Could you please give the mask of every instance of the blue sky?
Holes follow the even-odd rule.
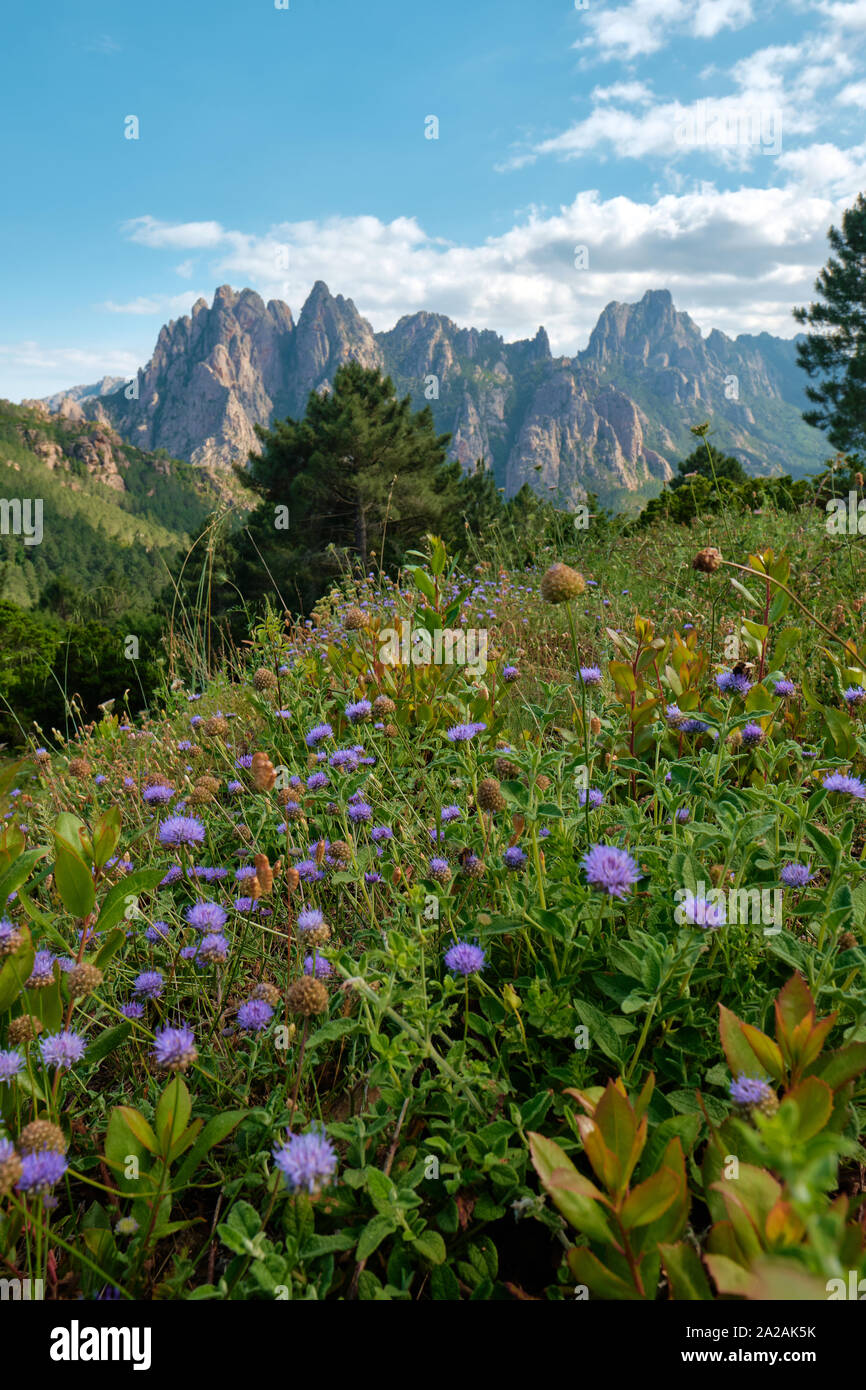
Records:
[[[582,346],[603,304],[666,286],[705,330],[793,333],[790,306],[806,301],[826,251],[826,232],[866,181],[866,0],[584,0],[392,0],[261,0],[150,0],[146,8],[72,0],[60,7],[15,7],[7,16],[0,67],[6,207],[0,230],[0,394],[14,400],[133,370],[148,359],[160,327],[225,282],[287,300],[296,316],[315,279],[352,298],[378,330],[421,307],[515,338],[546,325],[556,350],[567,354]],[[130,115],[139,121],[138,139],[124,138]],[[430,116],[438,118],[438,139],[424,138]]]

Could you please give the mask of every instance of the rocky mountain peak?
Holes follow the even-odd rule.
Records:
[[[827,448],[822,436],[801,422],[803,395],[794,342],[762,335],[731,339],[715,330],[705,340],[689,315],[677,310],[669,290],[648,290],[636,304],[610,302],[602,312],[584,351],[555,359],[544,327],[531,338],[509,343],[491,329],[462,328],[446,316],[425,309],[405,316],[390,330],[376,334],[351,299],[333,293],[321,279],[314,284],[295,323],[289,306],[278,300],[265,301],[253,290],[219,286],[210,305],[200,298],[187,315],[162,327],[151,359],[138,378],[138,398],[129,401],[123,389],[78,388],[50,399],[72,418],[111,421],[125,438],[147,450],[162,449],[216,472],[247,457],[258,445],[254,425],[303,414],[310,391],[326,390],[340,365],[351,360],[389,373],[401,395],[410,394],[417,409],[430,405],[438,430],[452,434],[450,453],[469,469],[482,457],[509,494],[526,482],[566,505],[591,489],[602,498],[654,491],[693,446],[690,425],[712,417],[718,445],[734,452],[754,471],[805,470],[821,464]]]

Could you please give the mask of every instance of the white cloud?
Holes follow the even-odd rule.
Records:
[[[127,220],[122,229],[131,240],[150,247],[181,249],[213,248],[225,240],[226,234],[220,224],[212,221],[168,224],[150,216],[145,216]]]
[[[161,315],[173,315],[187,313],[197,298],[201,297],[201,292],[188,290],[178,295],[166,295],[151,297],[142,296],[125,303],[117,303],[110,300],[103,303],[100,307],[111,314],[148,316]]]
[[[89,348],[47,347],[31,340],[25,341],[0,345],[0,393],[13,400],[49,395],[75,384],[91,384],[106,374],[131,378],[143,360],[141,354],[115,347]]]
[[[554,213],[532,211],[507,232],[474,245],[454,245],[429,237],[415,219],[399,218],[387,224],[374,217],[352,217],[279,224],[262,236],[226,230],[226,249],[208,264],[212,282],[254,287],[263,297],[285,299],[297,314],[316,279],[326,280],[333,292],[351,297],[376,330],[390,329],[400,316],[423,309],[444,313],[462,325],[494,329],[508,339],[530,336],[544,323],[556,352],[570,354],[583,345],[601,309],[611,300],[634,301],[650,288],[669,287],[678,307],[689,311],[705,331],[715,326],[729,333],[765,330],[789,337],[796,331],[790,308],[811,298],[815,274],[827,257],[826,232],[862,184],[866,165],[833,146],[816,146],[785,168],[791,180],[784,188],[719,189],[712,184],[645,202],[588,191]],[[589,270],[575,269],[575,248],[588,247]],[[815,174],[820,167],[830,171],[823,183]]]
[[[652,99],[652,90],[645,82],[639,81],[630,82],[617,82],[605,87],[600,86],[593,89],[592,95],[593,101],[619,101],[625,104],[648,104]]]
[[[160,309],[160,301],[156,299],[151,299],[140,297],[135,300],[124,304],[118,304],[112,301],[106,301],[102,307],[110,313],[152,315],[158,313]]]
[[[711,39],[724,29],[739,29],[754,19],[750,0],[630,0],[626,4],[605,8],[591,8],[581,12],[583,21],[590,31],[589,35],[576,40],[574,47],[600,59],[619,58],[628,61],[657,52],[676,36],[686,35],[700,39]]]
[[[866,80],[861,82],[853,83],[848,85],[840,91],[837,98],[841,103],[855,105],[861,107],[866,107]]]

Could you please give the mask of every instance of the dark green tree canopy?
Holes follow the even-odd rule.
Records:
[[[413,413],[410,398],[398,399],[392,380],[353,361],[338,369],[331,391],[310,394],[304,419],[279,421],[270,429],[257,428],[262,454],[251,454],[248,479],[262,498],[240,542],[240,586],[247,595],[275,583],[288,607],[308,607],[338,570],[339,553],[352,552],[365,568],[372,555],[387,568],[400,562],[404,551],[427,531],[443,531],[462,493],[460,465],[445,462],[449,435],[437,435],[429,408]]]
[[[678,462],[676,474],[668,486],[673,489],[687,485],[689,473],[710,479],[724,479],[736,483],[745,482],[747,475],[736,457],[724,454],[712,445],[702,443],[685,459]]]
[[[813,329],[798,346],[798,363],[819,384],[806,387],[806,394],[817,408],[803,412],[806,422],[824,429],[835,448],[850,455],[866,449],[866,197],[860,193],[854,205],[843,214],[841,230],[832,226],[827,236],[833,253],[814,284],[819,301],[794,310],[795,319]]]

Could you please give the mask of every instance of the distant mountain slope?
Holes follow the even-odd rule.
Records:
[[[592,491],[607,503],[633,502],[656,492],[695,443],[689,427],[710,418],[717,446],[738,456],[749,472],[800,475],[820,466],[830,450],[823,436],[800,419],[805,399],[794,342],[760,334],[731,339],[714,329],[705,339],[689,315],[677,311],[668,290],[648,291],[636,305],[610,303],[600,316],[586,349],[571,357],[553,357],[544,328],[532,339],[507,344],[496,332],[461,328],[444,316],[424,311],[403,317],[390,331],[375,333],[350,301],[317,281],[296,322],[286,304],[264,301],[253,291],[220,286],[210,307],[200,298],[189,315],[162,327],[151,361],[139,374],[136,391],[75,388],[60,403],[66,413],[111,421],[123,436],[146,451],[160,448],[215,473],[245,458],[256,443],[253,425],[303,413],[309,391],[326,388],[340,363],[353,359],[388,372],[419,408],[429,403],[439,429],[453,433],[451,453],[468,467],[482,457],[509,495],[526,482],[566,506]]]
[[[0,400],[0,498],[42,503],[42,537],[38,544],[25,544],[22,536],[12,534],[12,519],[4,521],[9,534],[0,534],[0,598],[26,608],[39,604],[48,586],[62,576],[69,585],[86,591],[108,585],[116,590],[118,607],[149,607],[154,595],[167,582],[167,568],[217,504],[220,491],[208,475],[184,462],[147,453],[125,443],[109,425],[49,415],[44,406],[16,406]]]

